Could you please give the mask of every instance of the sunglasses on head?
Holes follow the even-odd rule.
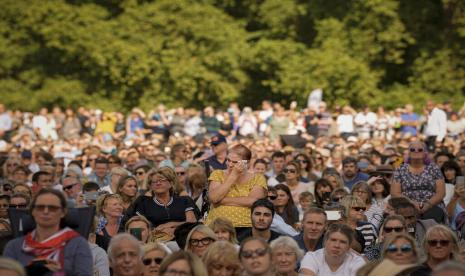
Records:
[[[403,253],[407,253],[412,251],[412,246],[409,244],[404,244],[399,247],[398,247],[393,244],[392,244],[387,247],[386,251],[390,253],[394,253],[399,252],[399,251]]]
[[[428,245],[431,246],[439,246],[444,247],[449,245],[450,241],[451,240],[428,240]]]
[[[412,152],[424,152],[424,149],[422,148],[410,148],[409,151]]]
[[[243,258],[247,259],[252,258],[255,254],[255,256],[262,257],[266,255],[268,251],[266,248],[259,248],[255,250],[252,250],[242,251],[240,255]]]
[[[352,207],[352,209],[358,212],[362,211],[366,211],[366,207]]]
[[[287,169],[287,168],[282,171],[285,173],[296,173],[296,170],[294,169]]]
[[[156,258],[149,258],[143,259],[143,264],[146,266],[148,266],[152,264],[153,261],[156,264],[160,265],[162,263],[163,259],[163,258],[158,257]]]
[[[390,233],[394,231],[395,232],[399,233],[403,231],[404,229],[404,227],[384,227],[384,232],[386,233]]]

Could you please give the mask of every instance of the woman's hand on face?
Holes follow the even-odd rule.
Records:
[[[458,198],[459,197],[465,196],[465,185],[458,185],[454,187],[454,190]]]
[[[369,180],[367,182],[367,183],[369,186],[373,183],[378,180],[383,179],[383,177],[381,176],[376,176],[369,178]]]
[[[231,173],[231,174],[239,176],[240,175],[247,171],[247,166],[242,162],[237,162],[233,167]]]

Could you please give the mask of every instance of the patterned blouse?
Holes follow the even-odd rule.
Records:
[[[425,165],[424,170],[419,174],[414,174],[409,171],[409,164],[402,164],[394,173],[394,180],[401,184],[401,190],[403,195],[414,201],[419,202],[425,202],[429,200],[436,192],[436,181],[439,180],[444,179],[442,174],[439,168],[436,164],[432,164]]]

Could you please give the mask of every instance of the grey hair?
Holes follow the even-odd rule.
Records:
[[[121,233],[116,235],[111,239],[107,252],[110,263],[111,264],[114,260],[114,253],[115,247],[119,245],[122,241],[126,240],[130,242],[138,248],[139,257],[141,260],[144,255],[144,252],[139,240],[138,240],[133,236],[127,233]]]
[[[275,250],[284,247],[290,248],[292,251],[296,253],[297,262],[300,262],[304,254],[304,251],[299,247],[297,243],[293,238],[286,236],[282,236],[270,242],[270,246],[273,254]]]
[[[152,251],[156,251],[156,250],[164,252],[165,256],[166,256],[172,253],[172,252],[165,244],[157,242],[153,242],[155,243],[148,243],[142,246],[143,252],[144,250],[144,255]]]
[[[457,261],[446,261],[437,266],[433,273],[432,272],[431,276],[439,275],[440,272],[448,272],[457,271],[464,272],[465,270],[465,264],[461,263]]]

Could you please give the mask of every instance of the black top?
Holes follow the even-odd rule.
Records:
[[[225,170],[227,169],[226,158],[225,161],[223,163],[219,162],[216,156],[217,155],[213,155],[213,156],[207,159],[207,160],[209,164],[213,171],[214,170]]]
[[[239,243],[240,243],[244,240],[249,237],[252,237],[252,230],[251,228],[249,229],[244,231],[238,238]],[[276,232],[272,230],[270,230],[271,234],[270,239],[269,237],[268,243],[276,239],[281,236],[281,234]]]
[[[170,200],[166,206],[161,203],[154,197],[142,195],[138,197],[131,207],[127,210],[128,219],[139,214],[145,216],[152,224],[154,228],[162,224],[169,222],[182,222],[186,221],[186,212],[190,211],[194,211],[194,205],[192,201],[189,197],[183,196],[178,196],[174,195]]]

